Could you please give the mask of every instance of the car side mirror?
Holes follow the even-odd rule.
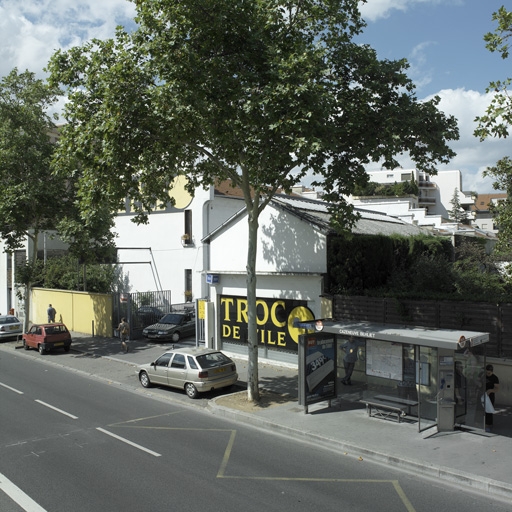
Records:
[[[150,366],[156,366],[156,362],[154,361],[150,363]]]

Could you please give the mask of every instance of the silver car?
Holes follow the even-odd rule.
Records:
[[[18,318],[12,315],[0,315],[0,339],[5,339],[13,337],[16,337],[20,334],[22,334],[22,324]]]
[[[237,382],[238,376],[235,362],[221,352],[213,349],[185,347],[187,348],[177,348],[164,353],[154,362],[139,366],[136,371],[142,386],[146,388],[156,385],[161,385],[183,389],[190,398],[196,398],[199,393],[230,386]]]

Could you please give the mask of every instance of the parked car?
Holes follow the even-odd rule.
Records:
[[[170,341],[177,342],[182,338],[195,335],[195,318],[193,313],[186,312],[182,313],[169,313],[163,316],[158,322],[143,329],[142,333],[145,338],[149,339],[153,339],[161,341]]]
[[[163,311],[157,307],[145,305],[138,308],[136,314],[142,325],[145,326],[157,323],[164,315]]]
[[[51,323],[49,324],[36,324],[32,325],[28,332],[23,334],[23,347],[27,350],[31,348],[34,348],[38,350],[40,354],[45,354],[45,353],[55,349],[64,349],[65,353],[69,351],[72,342],[70,333],[65,325],[61,323]]]
[[[199,393],[231,386],[237,382],[238,376],[234,361],[220,351],[205,348],[187,347],[166,352],[155,361],[148,364],[140,365],[136,371],[142,386],[146,388],[150,387],[154,384],[183,389],[190,398],[196,398]]]
[[[7,339],[12,337],[16,337],[17,335],[23,333],[22,324],[18,318],[12,315],[0,315],[0,339]]]

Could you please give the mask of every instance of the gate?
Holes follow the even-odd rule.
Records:
[[[112,316],[113,328],[116,337],[118,336],[117,327],[124,316],[130,324],[130,339],[137,339],[142,337],[142,330],[149,325],[156,323],[165,314],[170,312],[173,308],[171,304],[171,290],[165,291],[146,292],[128,293],[113,293],[113,312]]]

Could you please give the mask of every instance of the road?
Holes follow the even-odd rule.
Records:
[[[202,510],[237,512],[334,510],[356,512],[419,512],[464,510],[470,512],[492,509],[499,512],[510,510],[510,504],[463,492],[457,489],[309,444],[212,416],[201,407],[174,400],[174,392],[166,389],[167,399],[157,399],[49,364],[45,358],[36,359],[0,350],[0,511],[5,512],[74,512],[163,511],[195,512]],[[70,355],[60,354],[62,362]]]

